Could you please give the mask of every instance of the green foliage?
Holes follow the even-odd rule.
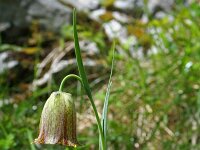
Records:
[[[175,149],[179,150],[196,149],[200,149],[199,139],[200,123],[200,82],[199,78],[200,72],[200,31],[199,27],[200,21],[200,6],[194,3],[187,7],[177,4],[176,8],[161,19],[152,18],[146,25],[129,24],[130,32],[130,40],[122,44],[116,41],[116,49],[121,48],[125,49],[122,54],[116,51],[115,64],[112,80],[112,89],[109,95],[109,109],[107,125],[107,147],[112,150],[119,149],[163,149],[168,150]],[[28,79],[21,78],[16,81],[11,80],[8,76],[16,74],[16,71],[10,72],[8,70],[0,74],[0,102],[4,104],[0,109],[0,149],[69,149],[61,146],[41,146],[29,144],[37,136],[40,113],[46,99],[48,96],[48,92],[58,88],[57,82],[52,83],[51,88],[38,88],[34,92],[27,94],[25,90],[21,93],[18,83]],[[105,76],[109,76],[110,64],[112,57],[112,51],[107,51],[110,47],[110,42],[106,39],[103,30],[96,31],[93,26],[79,24],[78,31],[80,30],[79,38],[94,41],[102,52],[101,62],[104,64],[104,70],[108,70]],[[89,127],[85,127],[79,135],[79,141],[84,144],[76,149],[98,149],[98,139],[97,126],[90,122]],[[93,99],[98,102],[97,109],[102,108],[104,101],[107,84],[107,80],[101,82],[98,87],[93,90]],[[140,51],[140,48],[147,45],[154,49],[154,52],[147,51],[148,54],[140,58],[131,56],[129,50],[132,39],[131,35],[135,35],[137,44],[134,48],[136,52]],[[75,33],[76,43],[76,53],[78,57],[80,75],[84,78],[85,86],[88,95],[91,91],[85,73],[84,68],[81,69],[82,63],[78,43],[77,36]],[[73,36],[73,27],[69,26],[62,31],[64,39],[72,40]],[[77,110],[80,114],[87,111],[90,102],[84,100],[84,106],[80,106],[81,110]],[[0,44],[0,50],[4,51],[11,48],[6,45]],[[16,96],[20,92],[22,96],[18,102]],[[102,70],[97,70],[96,74],[101,74]],[[80,122],[79,126],[84,126],[85,122]],[[24,92],[28,95],[24,97]],[[76,89],[72,92],[76,93]],[[82,99],[78,96],[77,99]]]

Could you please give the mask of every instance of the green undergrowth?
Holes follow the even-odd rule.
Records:
[[[140,57],[132,57],[126,45],[121,45],[116,41],[116,50],[120,45],[124,50],[125,55],[116,51],[115,64],[112,80],[112,87],[109,100],[107,127],[107,147],[112,150],[141,149],[147,150],[152,149],[160,149],[169,150],[174,149],[179,150],[200,149],[199,139],[200,123],[200,81],[199,77],[200,73],[200,30],[199,26],[200,22],[200,7],[194,3],[187,7],[179,5],[165,17],[162,19],[151,19],[148,23],[141,27],[144,31],[145,36],[141,38],[136,36],[137,44],[134,51],[139,51],[141,47],[148,43],[148,47],[154,48],[154,52],[147,50],[147,54]],[[50,146],[48,145],[43,147],[31,144],[32,140],[37,137],[39,120],[42,109],[49,92],[56,90],[59,86],[58,77],[53,78],[51,84],[45,88],[41,86],[32,92],[23,91],[18,89],[19,81],[15,83],[14,76],[15,72],[4,71],[0,76],[0,102],[5,103],[0,109],[0,149],[53,149],[68,149],[61,146]],[[107,70],[106,78],[102,80],[98,85],[93,87],[94,100],[97,105],[97,110],[101,113],[107,86],[112,57],[112,52],[109,52],[112,42],[108,42],[103,31],[99,30],[97,34],[83,32],[82,29],[88,29],[88,27],[78,27],[80,39],[88,38],[92,41],[96,42],[101,49],[101,62]],[[78,139],[82,145],[79,149],[98,149],[98,137],[93,137],[99,134],[94,121],[87,118],[91,113],[83,113],[90,110],[90,106],[89,101],[85,95],[80,96],[82,91],[75,86],[81,87],[77,82],[69,82],[70,91],[78,101],[77,110],[79,114],[85,114],[84,118],[76,125],[81,127],[85,125],[84,119],[90,120],[89,125],[78,133]],[[63,28],[63,34],[69,34],[68,39],[72,38],[68,28]],[[102,70],[92,71],[86,68],[86,72],[90,71],[95,74],[101,74]],[[33,80],[34,71],[32,71],[31,77],[28,77],[27,82]],[[19,93],[27,93],[19,98]],[[67,40],[62,35],[61,40]],[[90,84],[93,81],[89,79]],[[4,47],[0,49],[5,50]]]

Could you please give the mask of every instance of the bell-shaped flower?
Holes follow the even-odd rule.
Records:
[[[76,133],[76,116],[75,105],[70,93],[60,92],[53,92],[48,99],[45,104],[42,113],[40,121],[39,135],[37,139],[35,139],[34,143],[39,144],[59,144],[68,146],[72,146],[76,147],[78,145]]]

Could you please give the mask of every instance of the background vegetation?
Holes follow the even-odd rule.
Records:
[[[129,16],[130,22],[122,24],[127,31],[127,39],[122,43],[120,35],[110,38],[103,27],[106,23],[114,18],[111,14],[112,10],[108,4],[104,4],[108,11],[101,17],[101,23],[95,21],[88,18],[87,13],[79,12],[77,17],[78,29],[80,40],[95,44],[99,50],[97,54],[93,48],[82,45],[82,53],[90,83],[98,110],[100,114],[103,106],[103,102],[109,77],[112,55],[111,46],[114,39],[116,40],[116,51],[114,71],[108,111],[108,145],[109,149],[119,150],[128,149],[164,149],[168,150],[175,149],[177,150],[200,149],[200,81],[199,77],[200,73],[200,7],[197,1],[186,6],[178,2],[163,18],[157,18],[148,13],[147,9],[143,8],[144,12],[149,17],[147,22],[142,21],[141,18],[133,18]],[[63,26],[60,30],[60,34],[54,34],[48,31],[44,31],[39,28],[36,22],[30,28],[29,34],[23,42],[17,38],[15,42],[6,41],[3,36],[0,45],[0,53],[2,58],[0,80],[0,149],[69,149],[62,146],[44,146],[31,144],[33,140],[37,137],[38,131],[39,120],[43,106],[50,93],[57,90],[62,79],[66,74],[73,73],[77,74],[76,64],[73,61],[75,57],[74,53],[73,44],[72,24]],[[78,115],[78,138],[82,146],[76,149],[98,149],[98,138],[96,121],[88,99],[77,81],[73,80],[66,85],[65,91],[73,93],[74,98],[76,98],[76,107]],[[18,63],[13,67],[4,69],[3,64],[9,66],[9,62],[16,60]],[[69,63],[63,67],[56,64],[55,59],[59,61],[64,60],[63,64]],[[47,82],[41,83],[45,73],[48,78]],[[55,57],[47,58],[51,53]],[[58,57],[63,53],[62,60]],[[6,54],[8,57],[2,60]]]

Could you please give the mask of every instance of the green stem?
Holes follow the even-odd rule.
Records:
[[[68,75],[64,78],[63,79],[60,85],[59,89],[60,93],[63,89],[63,88],[65,81],[71,78],[75,78],[81,82],[82,85],[82,79],[78,76],[74,74],[69,74],[71,75]]]

